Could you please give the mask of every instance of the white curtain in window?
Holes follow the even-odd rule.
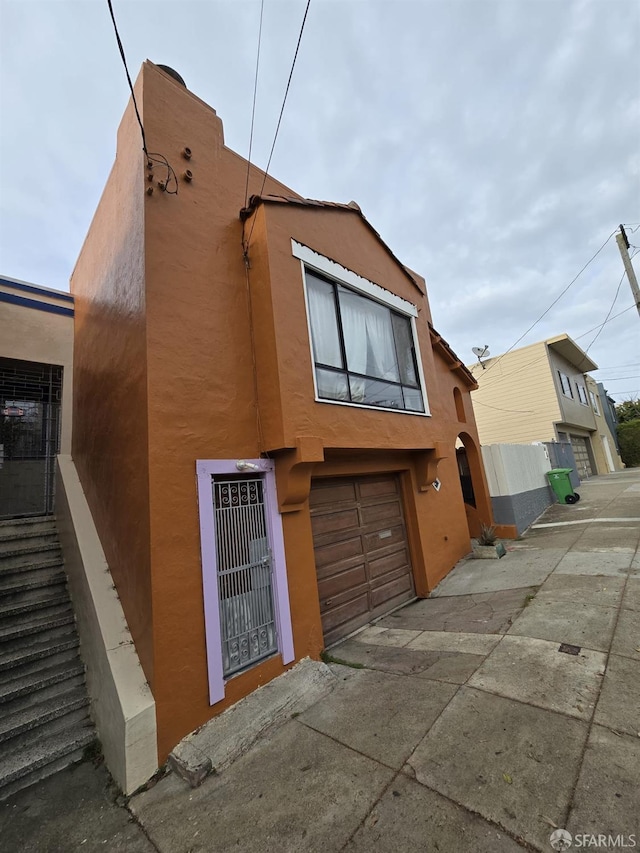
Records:
[[[402,383],[406,383],[412,385],[418,385],[413,358],[413,340],[410,322],[409,318],[400,316],[396,314],[392,314],[392,320],[395,337],[396,350],[399,363],[399,370]]]
[[[332,286],[307,274],[307,290],[314,355],[315,362],[341,368],[342,364],[335,310],[335,304]]]
[[[393,381],[399,381],[399,377],[391,321],[391,315],[388,309],[370,300],[341,289],[339,295],[348,370]]]
[[[316,379],[319,397],[343,401],[349,401],[349,395],[348,382],[346,374],[317,368],[316,371]]]

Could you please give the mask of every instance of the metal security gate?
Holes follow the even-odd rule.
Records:
[[[0,358],[0,518],[48,514],[53,512],[55,477],[55,459],[60,447],[62,376],[63,368],[59,366]]]
[[[224,479],[214,478],[213,487],[216,539],[217,569],[223,664],[223,674],[227,676],[239,671],[272,654],[277,650],[277,640],[272,583],[272,555],[268,537],[265,513],[264,482],[262,478],[228,477]]]

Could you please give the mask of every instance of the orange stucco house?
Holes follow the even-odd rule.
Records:
[[[222,123],[215,111],[160,68],[147,61],[135,86],[149,152],[159,152],[147,161],[131,103],[119,127],[116,160],[71,279],[75,301],[73,459],[154,701],[160,763],[183,736],[306,656],[317,659],[324,648],[365,623],[416,596],[425,596],[468,551],[481,521],[492,521],[470,396],[475,380],[433,327],[424,280],[402,265],[353,203],[342,205],[305,200],[252,166],[248,169],[247,162],[224,145]],[[456,444],[466,449],[466,490],[464,499]]]

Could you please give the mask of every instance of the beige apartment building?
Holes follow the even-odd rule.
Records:
[[[616,451],[616,444],[604,417],[604,404],[599,395],[596,382],[587,373],[599,367],[566,333],[486,360],[481,365],[471,366],[479,387],[471,396],[481,444],[518,444],[538,442],[570,442],[579,476],[584,477],[620,470],[624,467]]]

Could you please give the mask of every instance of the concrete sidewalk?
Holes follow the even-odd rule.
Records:
[[[120,847],[81,827],[82,846],[37,846],[49,827],[35,827],[17,796],[0,810],[0,835],[12,850],[154,850],[166,853],[348,851],[352,853],[475,852],[532,850],[551,851],[550,834],[564,827],[574,836],[574,846],[611,851],[640,845],[640,469],[599,477],[581,485],[578,505],[551,507],[521,541],[510,543],[507,557],[498,561],[462,561],[427,599],[410,604],[332,649],[334,686],[331,693],[264,736],[243,756],[193,790],[173,772],[128,803],[138,825],[118,825],[117,832],[138,832]]]

